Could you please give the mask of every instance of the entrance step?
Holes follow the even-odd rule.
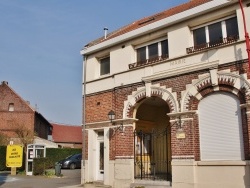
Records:
[[[104,186],[103,181],[95,181],[95,182],[83,184],[85,185],[82,187],[87,188],[112,188],[112,186],[105,185]]]
[[[144,180],[135,180],[135,182],[130,185],[130,188],[171,188],[172,186],[171,187],[171,182],[169,181],[160,181]]]

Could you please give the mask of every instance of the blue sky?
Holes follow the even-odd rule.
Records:
[[[112,0],[14,0],[0,0],[0,81],[8,81],[10,86],[25,100],[30,101],[31,106],[38,106],[37,110],[49,121],[73,125],[80,125],[82,120],[82,59],[80,51],[84,45],[91,41],[104,35],[103,27],[108,27],[110,32],[141,18],[148,16],[172,7],[190,1],[188,0],[126,0],[122,1]]]

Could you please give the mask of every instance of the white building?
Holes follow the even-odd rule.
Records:
[[[163,185],[172,184],[173,188],[236,188],[250,187],[250,170],[249,166],[250,152],[250,128],[249,104],[250,97],[249,68],[247,57],[242,15],[238,1],[218,0],[194,0],[140,20],[126,26],[86,45],[81,53],[84,57],[84,72],[85,78],[83,82],[85,142],[83,145],[85,157],[82,172],[82,182],[103,181],[104,185],[109,185],[116,188],[130,187],[133,183],[138,183],[138,179],[150,180]],[[243,6],[246,17],[247,29],[250,30],[250,0],[243,0]],[[117,115],[111,123],[108,117],[108,113],[112,110]]]

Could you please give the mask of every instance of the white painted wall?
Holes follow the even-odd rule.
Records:
[[[246,47],[243,27],[242,16],[240,9],[236,11],[234,10],[237,4],[233,6],[227,7],[227,9],[221,9],[211,13],[202,15],[178,24],[177,24],[163,28],[156,32],[141,36],[129,41],[118,43],[120,44],[114,46],[90,55],[88,55],[87,63],[86,78],[87,81],[86,94],[94,93],[99,91],[111,89],[118,86],[134,83],[142,81],[141,78],[159,73],[159,72],[183,67],[197,64],[201,64],[204,62],[212,62],[217,61],[221,64],[233,61],[247,58]],[[191,54],[186,54],[186,48],[193,46],[192,29],[193,28],[219,18],[223,19],[224,18],[235,14],[237,13],[239,27],[240,41],[234,44],[222,47],[214,48],[206,52]],[[129,70],[128,65],[136,62],[136,52],[135,48],[139,45],[147,44],[159,38],[163,38],[168,36],[169,44],[169,59],[163,63],[159,64],[154,64],[150,66]],[[110,54],[111,66],[110,65],[111,70],[109,75],[100,76],[99,58]],[[246,19],[247,23],[250,23],[250,7],[246,7],[245,10]],[[250,32],[250,24],[247,24],[248,28]],[[186,63],[178,63],[178,61],[184,62]]]

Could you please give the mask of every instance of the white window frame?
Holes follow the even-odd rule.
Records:
[[[225,20],[236,17],[237,20],[237,16],[236,15],[232,15],[227,17],[226,17],[222,19],[220,19],[204,24],[194,27],[191,29],[192,45],[193,47],[194,45],[194,39],[193,41],[194,34],[194,30],[204,27],[205,27],[206,41],[206,43],[209,43],[210,41],[209,37],[209,33],[208,26],[213,24],[216,23],[220,22],[221,24],[222,33],[222,37],[225,38],[227,37],[226,25]]]
[[[162,55],[161,46],[161,42],[165,40],[168,40],[168,38],[162,38],[157,40],[156,40],[146,43],[142,44],[144,45],[139,45],[135,47],[135,61],[137,61],[137,49],[144,47],[146,47],[146,61],[150,60],[149,59],[149,51],[148,46],[155,43],[158,43],[158,56],[161,56]]]

